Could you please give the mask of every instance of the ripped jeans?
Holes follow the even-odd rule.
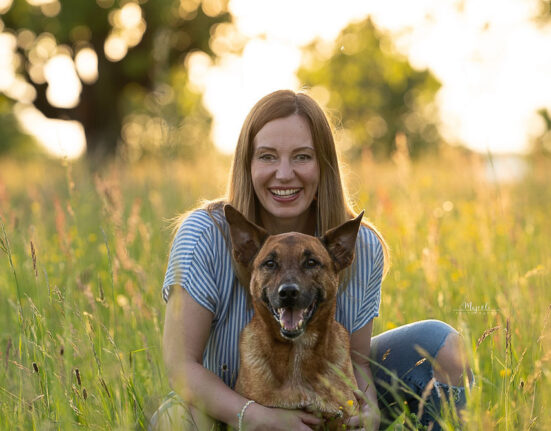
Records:
[[[432,423],[432,431],[436,431],[442,429],[435,418],[439,418],[444,400],[454,404],[457,411],[465,408],[466,401],[465,388],[461,386],[451,386],[445,383],[432,380],[434,374],[431,362],[436,356],[449,334],[458,332],[446,323],[436,320],[424,320],[395,328],[373,337],[371,341],[371,369],[376,387],[379,406],[382,416],[381,430],[386,428],[403,410],[402,403],[407,403],[409,411],[416,414],[421,413],[418,419],[422,425],[427,426]]]

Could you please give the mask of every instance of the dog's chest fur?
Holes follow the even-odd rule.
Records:
[[[342,408],[346,409],[346,401],[355,398],[350,387],[356,384],[349,356],[348,334],[341,325],[333,321],[333,327],[327,332],[337,339],[331,340],[313,331],[296,340],[292,343],[275,340],[266,337],[266,332],[260,319],[254,318],[243,331],[241,337],[241,361],[239,377],[236,387],[237,392],[266,406],[289,408],[302,408],[318,412],[330,417],[339,413]]]

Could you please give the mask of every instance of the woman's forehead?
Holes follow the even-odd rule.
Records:
[[[314,149],[311,132],[307,121],[299,115],[294,115],[287,117],[275,119],[265,124],[256,135],[253,141],[253,149],[264,147],[274,149],[278,149],[282,147],[305,148],[309,148]]]

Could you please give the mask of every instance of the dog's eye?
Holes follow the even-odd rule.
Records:
[[[319,263],[317,260],[310,258],[306,260],[305,265],[306,268],[313,268],[319,265]]]
[[[263,263],[263,266],[268,269],[272,269],[276,268],[277,264],[274,259],[269,259]]]

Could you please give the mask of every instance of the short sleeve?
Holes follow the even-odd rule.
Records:
[[[356,263],[351,275],[349,287],[354,292],[356,297],[360,299],[358,306],[354,308],[351,325],[351,332],[361,329],[364,326],[371,320],[379,315],[381,288],[384,266],[384,254],[382,245],[376,234],[369,228],[362,226],[360,231],[359,240],[356,249]]]
[[[198,210],[186,218],[176,233],[171,249],[162,291],[164,300],[168,301],[171,286],[181,286],[189,293],[196,302],[216,315],[219,302],[219,298],[213,263],[215,261],[214,257],[213,238],[213,222],[205,211]]]

